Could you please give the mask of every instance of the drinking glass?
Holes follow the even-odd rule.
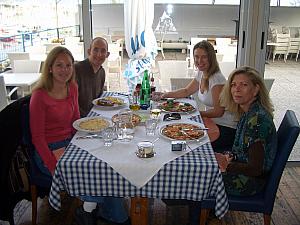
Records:
[[[135,95],[129,95],[129,108],[134,111],[139,110],[140,108],[139,96],[134,94]]]
[[[151,109],[150,112],[150,117],[154,119],[159,119],[161,113],[161,109],[155,108],[153,109]]]
[[[115,135],[115,131],[113,127],[109,127],[107,128],[102,131],[102,135],[104,143],[104,146],[108,147],[112,146],[112,144],[116,134]]]
[[[132,112],[128,109],[123,109],[119,111],[118,116],[119,119],[117,123],[118,136],[118,140],[119,139],[123,141],[130,141],[133,139],[134,135],[134,126],[132,122]]]
[[[156,129],[158,124],[158,120],[156,119],[151,118],[145,121],[146,135],[150,136],[154,136],[155,134]]]

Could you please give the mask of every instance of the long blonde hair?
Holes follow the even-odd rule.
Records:
[[[58,55],[63,54],[69,55],[71,58],[73,66],[74,64],[74,58],[71,52],[66,48],[61,46],[58,46],[53,49],[50,52],[47,56],[47,57],[44,63],[43,64],[41,77],[40,78],[36,85],[34,86],[33,91],[39,89],[44,89],[49,92],[50,91],[52,90],[53,86],[53,75],[51,71],[50,73],[50,69],[53,64],[58,56]],[[74,82],[75,78],[75,69],[73,69],[73,71],[72,75],[70,79],[67,83],[68,86],[70,82]]]
[[[235,114],[238,120],[240,118],[243,112],[241,108],[238,104],[234,102],[231,92],[231,84],[235,76],[239,74],[243,74],[243,75],[247,76],[254,86],[258,85],[259,87],[259,91],[257,95],[257,99],[260,103],[271,116],[273,117],[274,108],[270,98],[269,93],[265,85],[261,75],[260,75],[258,71],[251,67],[246,66],[242,66],[232,71],[220,95],[220,100],[221,106],[225,107],[226,109],[227,110]]]
[[[211,43],[205,40],[199,42],[195,45],[193,49],[193,52],[194,54],[195,50],[199,48],[204,50],[207,53],[208,57],[209,64],[209,68],[207,72],[209,77],[215,73],[220,71],[219,65],[217,60],[214,48]],[[204,86],[207,90],[209,86],[209,81],[207,80],[205,80]]]

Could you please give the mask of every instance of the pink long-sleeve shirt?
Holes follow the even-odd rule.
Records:
[[[42,89],[35,90],[32,94],[30,102],[30,126],[32,137],[32,141],[38,153],[42,159],[45,165],[49,170],[50,172],[54,172],[57,161],[54,155],[50,149],[47,144],[63,140],[72,136],[75,131],[72,125],[72,123],[80,117],[78,103],[78,87],[75,82],[71,82],[69,89],[69,93],[67,98],[63,99],[54,99],[53,97],[49,96],[46,90]]]

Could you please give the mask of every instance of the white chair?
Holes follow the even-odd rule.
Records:
[[[41,61],[39,60],[15,60],[14,63],[14,67],[12,68],[14,73],[36,73],[40,72],[41,68]]]
[[[104,38],[107,42],[109,44],[113,43],[112,42],[112,38],[111,35],[101,34],[100,36]]]
[[[171,85],[172,89],[170,90],[175,90],[186,87],[194,78],[188,77],[190,78],[181,78],[173,77],[175,78],[170,78]],[[198,96],[198,92],[197,92],[192,95],[196,102],[197,106],[199,110],[205,110],[205,107],[201,102]]]
[[[299,37],[297,38],[290,38],[289,46],[287,55],[294,54],[296,54],[296,58],[295,60],[297,61],[299,55],[300,47],[300,39]]]
[[[122,72],[121,68],[122,64],[121,57],[119,54],[111,54],[106,61],[107,61],[107,66],[106,64],[107,69],[106,70],[107,74],[106,78],[107,86],[108,90],[110,88],[109,84],[113,82],[110,81],[112,74],[117,74],[117,78],[119,87],[121,86],[121,82]]]
[[[275,45],[273,52],[273,63],[277,54],[278,56],[279,54],[278,60],[280,56],[280,55],[284,55],[284,61],[285,63],[287,58],[289,46],[290,44],[289,40],[290,38],[290,34],[285,34],[277,33],[276,36],[276,41],[277,45]]]
[[[207,38],[201,38],[195,37],[191,37],[191,45],[194,45],[204,40],[207,40]]]
[[[61,43],[47,43],[43,44],[46,46],[46,54],[47,54],[54,48],[58,46],[61,46]]]
[[[184,78],[188,77],[188,63],[187,61],[177,60],[161,60],[163,61],[158,61],[159,72],[160,76],[160,86],[162,91],[169,90],[167,91],[171,90],[171,85],[170,78],[173,77]]]
[[[122,61],[123,59],[123,53],[124,39],[118,39],[118,41],[117,39],[115,43],[119,46],[119,52],[120,50]]]
[[[10,52],[6,54],[8,55],[7,56],[10,62],[11,67],[13,68],[14,66],[14,61],[17,60],[29,60],[30,58],[30,56],[28,52]]]
[[[19,88],[20,87],[15,87],[8,93],[7,94],[6,87],[4,80],[4,77],[0,75],[0,112],[3,109],[10,103],[12,94],[16,92]]]
[[[227,62],[221,61],[223,62],[219,62],[219,67],[223,75],[227,78],[228,78],[231,72],[236,68],[235,63],[236,62]]]

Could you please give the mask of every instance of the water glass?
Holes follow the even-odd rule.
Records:
[[[159,119],[160,118],[161,110],[162,109],[154,108],[150,110],[150,117],[154,119]]]
[[[145,121],[146,135],[150,136],[154,136],[155,134],[156,128],[157,130],[158,120],[156,119],[151,118]]]
[[[109,127],[105,129],[104,129],[102,133],[103,140],[104,142],[104,146],[108,147],[112,146],[113,140],[114,140],[116,135],[115,132],[115,131],[113,127]]]

